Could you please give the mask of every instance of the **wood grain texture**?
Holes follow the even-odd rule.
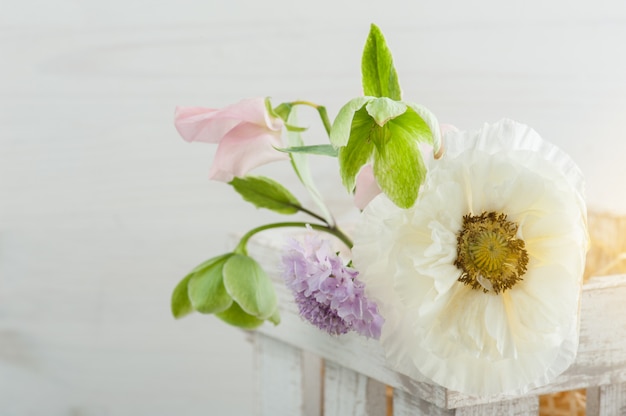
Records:
[[[587,399],[586,416],[598,416],[621,415],[626,414],[626,382],[612,384],[599,386],[587,390]]]
[[[435,406],[434,404],[401,391],[394,392],[394,416],[500,416],[504,415],[511,416],[537,416],[539,411],[539,402],[538,397],[534,397],[522,398],[511,401],[504,401],[496,403],[483,404],[453,409],[445,409]]]
[[[324,376],[324,411],[323,416],[382,416],[386,414],[387,401],[386,394],[386,386],[379,382],[340,365],[327,360],[326,362]]]
[[[293,415],[304,415],[304,387],[303,383],[305,376],[302,350],[276,340],[259,333],[254,335],[255,349],[255,354],[257,365],[257,398],[258,402],[257,409],[257,415],[262,416]]]
[[[393,400],[393,416],[455,416],[455,409],[446,409],[435,404],[398,389],[394,389]]]
[[[318,356],[308,351],[304,351],[302,356],[303,362],[303,371],[304,375],[303,384],[303,394],[304,396],[303,411],[304,416],[323,416],[323,411],[324,375],[324,360]]]
[[[483,404],[459,408],[455,409],[454,416],[499,416],[503,415],[514,416],[537,416],[539,413],[539,399],[536,395],[535,397],[528,397],[494,403]]]
[[[249,335],[255,347],[255,378],[256,382],[255,405],[256,414],[261,416],[270,415],[321,416],[323,407],[323,361],[317,356],[266,336],[260,333],[253,332]]]
[[[168,312],[170,290],[189,270],[207,258],[230,249],[226,235],[277,219],[275,215],[249,207],[227,186],[206,180],[215,147],[183,143],[173,127],[172,116],[175,105],[222,106],[250,96],[271,96],[276,100],[309,99],[326,105],[332,118],[342,104],[361,93],[359,71],[361,51],[370,21],[380,25],[391,45],[406,100],[429,106],[443,121],[467,130],[507,116],[526,123],[571,154],[587,174],[590,205],[626,213],[626,201],[614,178],[625,178],[623,118],[626,113],[626,55],[622,52],[626,29],[626,4],[618,0],[589,2],[531,0],[514,4],[495,0],[423,2],[356,0],[294,3],[286,0],[256,0],[153,2],[138,0],[91,2],[71,0],[7,0],[0,14],[0,321],[0,414],[10,416],[66,416],[70,415],[151,416],[226,414],[254,414],[253,348],[242,333],[213,318],[197,315],[175,322]],[[339,219],[350,219],[357,213],[341,186],[334,162],[317,158],[312,162],[318,183]],[[286,164],[275,164],[255,171],[281,180],[305,202],[309,202]],[[397,383],[446,403],[446,395],[434,387],[390,376]],[[302,121],[311,126],[313,143],[326,140],[313,115],[305,113]]]

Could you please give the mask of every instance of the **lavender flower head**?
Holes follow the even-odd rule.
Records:
[[[304,245],[292,239],[282,256],[283,274],[286,284],[292,291],[301,316],[319,328],[333,335],[345,334],[352,329],[363,336],[378,339],[384,319],[379,314],[375,303],[367,299],[364,292],[364,284],[357,280],[358,271],[344,265],[342,259],[333,252],[328,241],[319,239],[315,234],[305,237]]]

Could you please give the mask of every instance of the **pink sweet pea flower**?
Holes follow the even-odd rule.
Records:
[[[177,107],[175,113],[175,127],[183,139],[189,142],[197,141],[219,144],[210,170],[209,178],[229,183],[235,176],[239,177],[244,175],[250,170],[261,165],[278,160],[286,160],[290,157],[285,153],[277,151],[273,147],[282,147],[281,134],[283,123],[281,119],[272,117],[268,113],[264,98],[249,98],[222,109],[214,109],[199,107]]]

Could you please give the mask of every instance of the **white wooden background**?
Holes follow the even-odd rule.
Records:
[[[360,53],[371,21],[380,25],[391,44],[406,99],[429,106],[443,121],[467,130],[506,116],[527,123],[570,153],[587,173],[589,206],[625,214],[626,86],[626,4],[622,1],[400,1],[187,0],[173,1],[1,0],[0,15],[0,416],[254,415],[254,389],[252,349],[243,333],[225,326],[212,317],[196,315],[177,322],[169,316],[170,290],[191,267],[208,257],[229,249],[226,235],[277,218],[247,206],[225,185],[206,180],[214,147],[184,144],[171,125],[174,105],[222,106],[248,96],[270,95],[279,100],[306,99],[326,104],[332,117],[344,102],[360,93]],[[337,185],[333,164],[320,162],[316,174],[342,218],[356,213]],[[265,174],[288,173],[285,164],[262,169]],[[291,175],[286,183],[297,188]]]

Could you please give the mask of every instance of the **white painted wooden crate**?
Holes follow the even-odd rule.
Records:
[[[539,411],[539,395],[577,389],[587,389],[587,415],[602,415],[611,416],[626,415],[626,319],[626,275],[594,277],[584,286],[579,350],[575,363],[551,384],[534,390],[524,396],[472,397],[421,381],[414,380],[393,370],[386,365],[383,352],[378,342],[351,334],[335,337],[323,333],[300,318],[290,292],[282,283],[278,267],[280,241],[274,237],[261,235],[250,247],[250,254],[256,258],[273,277],[279,298],[282,322],[276,327],[266,324],[252,334],[257,362],[258,414],[262,416],[346,416],[423,415],[434,416],[537,415]]]

